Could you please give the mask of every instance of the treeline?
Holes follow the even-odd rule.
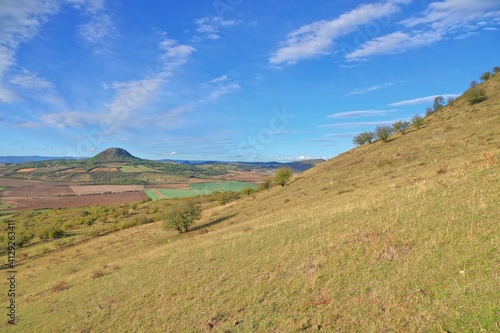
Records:
[[[375,141],[380,140],[384,142],[387,142],[392,134],[398,133],[405,134],[408,129],[412,126],[418,129],[424,126],[425,118],[429,117],[437,112],[447,105],[450,105],[454,103],[455,99],[451,97],[445,102],[444,96],[439,96],[434,99],[433,107],[427,107],[425,113],[425,117],[416,114],[409,122],[405,120],[396,122],[391,125],[383,125],[376,127],[374,131],[363,132],[356,135],[353,139],[353,143],[356,145],[370,144]],[[473,80],[470,84],[469,88],[464,92],[463,96],[470,105],[480,103],[487,99],[487,96],[484,88],[480,87],[477,81]],[[486,72],[479,77],[484,82],[500,72],[500,67],[497,66],[493,68],[493,72]]]

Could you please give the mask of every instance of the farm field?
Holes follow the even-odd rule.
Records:
[[[6,179],[0,178],[0,185],[3,189],[0,193],[0,198],[3,204],[3,209],[14,209],[19,210],[28,209],[51,208],[63,208],[99,204],[117,204],[137,202],[148,198],[142,185],[74,185],[74,183],[64,183],[60,182],[56,183],[37,181]]]
[[[144,166],[140,165],[134,166],[136,165],[127,165],[120,167],[120,171],[123,172],[127,173],[136,172],[157,172],[157,170]]]
[[[216,191],[233,191],[237,192],[247,187],[257,188],[257,185],[247,182],[205,182],[201,183],[193,183],[188,186],[191,188],[178,189],[166,188],[162,188],[146,189],[145,192],[152,200],[156,200],[166,198],[176,198],[189,197],[199,195],[204,195],[209,194]]]

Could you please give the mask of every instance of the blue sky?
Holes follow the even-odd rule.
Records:
[[[194,1],[70,0],[1,0],[0,8],[0,155],[91,156],[109,147],[122,147],[140,158],[201,160],[282,161],[310,158],[330,158],[353,147],[352,138],[359,132],[424,113],[435,96],[453,97],[462,93],[471,81],[500,63],[500,0],[452,0],[430,1],[404,0],[350,1],[271,0],[267,1],[232,0]]]

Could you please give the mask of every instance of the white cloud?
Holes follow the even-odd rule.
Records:
[[[387,115],[388,113],[396,111],[397,110],[361,110],[357,111],[352,111],[336,113],[331,115],[327,116],[327,118],[354,118],[370,116]]]
[[[220,38],[220,32],[221,28],[224,28],[237,25],[241,23],[241,21],[231,20],[225,20],[217,16],[212,17],[203,17],[196,20],[195,22],[197,26],[196,32],[200,34],[193,39],[195,41],[200,41],[204,39],[210,39],[215,40]]]
[[[170,155],[175,155],[179,152],[173,151],[168,154]]]
[[[318,126],[318,127],[323,128],[341,128],[362,127],[375,126],[384,125],[388,125],[392,124],[396,121],[394,120],[391,120],[387,121],[382,121],[362,122],[354,122],[344,123],[330,124],[326,124]]]
[[[73,5],[73,7],[83,12],[86,17],[88,17],[88,22],[83,24],[78,27],[78,36],[87,44],[94,47],[97,47],[97,52],[101,52],[106,46],[106,41],[117,33],[112,19],[109,14],[107,14],[106,9],[105,0],[65,0],[69,3]]]
[[[432,103],[435,99],[437,97],[441,96],[446,99],[447,98],[455,98],[459,96],[461,96],[457,94],[445,94],[441,95],[435,95],[424,97],[414,99],[406,100],[394,103],[388,104],[389,106],[393,106],[397,107],[402,106],[410,106],[424,104]]]
[[[418,31],[410,33],[406,33],[398,31],[384,36],[378,37],[365,43],[359,48],[346,56],[346,60],[357,60],[377,55],[402,53],[408,50],[437,42],[443,38],[443,32],[424,32]]]
[[[7,102],[12,102],[17,98],[16,94],[8,88],[4,86],[4,81],[7,71],[16,64],[15,55],[20,45],[34,37],[38,32],[41,26],[47,22],[49,18],[57,12],[59,8],[59,3],[55,0],[42,1],[34,0],[3,0],[1,5],[0,16],[0,101]]]
[[[383,88],[393,85],[393,83],[384,83],[384,84],[373,86],[363,89],[356,89],[346,94],[349,95],[358,95],[367,94],[367,93],[382,89]]]
[[[237,82],[231,79],[226,75],[222,75],[222,76],[215,78],[211,80],[206,83],[202,84],[202,87],[208,90],[207,96],[201,99],[199,103],[210,102],[216,101],[221,97],[225,95],[229,94],[241,89],[241,85]]]
[[[402,21],[403,25],[411,29],[408,31],[397,31],[387,35],[375,38],[365,43],[360,47],[346,56],[347,61],[358,60],[377,55],[402,53],[412,49],[432,44],[446,38],[449,34],[456,33],[460,34],[454,39],[463,39],[474,35],[473,31],[479,27],[471,23],[479,20],[480,25],[484,23],[483,19],[500,16],[500,11],[491,11],[496,7],[500,7],[500,3],[496,0],[483,0],[479,1],[461,0],[446,0],[444,1],[431,3],[420,17],[412,18]]]
[[[87,43],[91,45],[96,45],[100,43],[107,37],[113,34],[115,29],[112,21],[109,15],[100,13],[94,16],[86,23],[80,26],[78,30],[80,37]]]
[[[215,78],[209,81],[208,83],[216,83],[225,81],[229,78],[228,77],[227,75],[222,75],[222,76]]]
[[[368,24],[378,19],[398,12],[400,8],[397,4],[407,3],[411,1],[390,1],[372,4],[364,4],[351,11],[331,20],[324,20],[305,25],[287,35],[286,41],[282,42],[279,48],[271,56],[269,60],[270,64],[274,65],[287,64],[293,64],[300,60],[306,59],[330,53],[333,45],[335,41],[338,37],[350,34],[358,27]]]
[[[130,125],[130,118],[134,116],[136,112],[142,110],[156,97],[158,92],[168,77],[172,75],[174,71],[186,62],[190,54],[197,50],[189,45],[178,44],[176,40],[166,39],[159,43],[159,47],[164,53],[159,57],[160,63],[159,69],[156,73],[151,73],[142,79],[121,82],[103,83],[104,89],[111,89],[116,91],[115,96],[111,102],[106,105],[106,110],[101,114],[85,112],[63,112],[43,115],[41,118],[45,123],[59,127],[78,126],[84,126],[87,124],[101,124],[105,125],[106,131],[111,132],[122,126]],[[168,114],[160,115],[156,121],[161,122],[175,118],[178,113],[184,113],[184,108],[180,111],[172,110]],[[137,124],[137,119],[134,124]]]
[[[54,85],[51,82],[44,78],[39,77],[38,74],[28,71],[30,70],[23,69],[22,71],[16,74],[9,79],[10,83],[14,84],[21,87],[29,89],[37,89],[39,90],[54,89]]]
[[[475,1],[467,0],[443,0],[445,1],[432,2],[423,13],[415,17],[404,20],[400,23],[408,30],[400,30],[383,36],[377,37],[363,44],[345,57],[347,61],[362,60],[372,56],[388,54],[393,54],[402,53],[412,49],[418,48],[435,43],[455,34],[454,39],[464,39],[475,35],[473,31],[487,24],[485,21],[499,20],[500,16],[500,2],[497,0],[479,0]]]
[[[433,2],[431,3],[420,17],[412,18],[406,20],[401,23],[411,28],[421,25],[429,25],[434,29],[444,29],[448,30],[458,26],[462,26],[472,21],[481,21],[491,17],[498,17],[500,13],[498,11],[494,11],[495,8],[500,8],[500,2],[497,0],[443,0],[445,1]]]

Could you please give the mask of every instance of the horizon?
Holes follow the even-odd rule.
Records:
[[[352,138],[358,133],[424,113],[437,96],[456,98],[467,89],[470,82],[499,64],[500,2],[493,0],[467,2],[456,0],[427,1],[395,0],[308,3],[304,0],[294,2],[276,1],[264,5],[246,1],[230,1],[139,4],[131,1],[81,0],[20,1],[8,0],[0,4],[0,75],[0,156],[48,156],[89,158],[110,147],[120,147],[143,159],[160,160],[247,162],[284,162],[321,158],[326,160],[353,148]]]

